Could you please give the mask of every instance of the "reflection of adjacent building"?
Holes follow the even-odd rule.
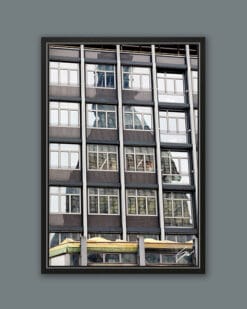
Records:
[[[51,45],[49,49],[49,203],[49,240],[51,265],[106,265],[118,264],[149,265],[173,265],[198,266],[198,241],[199,237],[197,197],[197,159],[194,155],[197,148],[198,138],[197,120],[198,114],[198,48],[195,44],[188,47],[174,45],[167,46],[145,46],[141,52],[139,47],[134,45],[109,46]],[[107,243],[105,248],[100,242]],[[80,248],[83,239],[84,248]]]

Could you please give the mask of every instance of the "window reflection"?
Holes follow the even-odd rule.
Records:
[[[161,155],[161,159],[162,177],[164,183],[179,184],[190,184],[190,177],[189,168],[188,153],[186,152],[163,151],[162,151]]]
[[[129,106],[128,106],[124,106],[124,129],[129,130],[143,130],[152,131],[153,129],[153,109],[150,107]]]

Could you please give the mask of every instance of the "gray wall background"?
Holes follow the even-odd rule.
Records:
[[[7,308],[108,308],[237,308],[244,308],[246,290],[246,230],[245,226],[247,213],[246,196],[246,122],[246,49],[246,1],[236,0],[215,1],[209,0],[166,1],[160,0],[146,1],[130,0],[92,0],[88,1],[70,0],[44,0],[40,1],[28,0],[17,1],[11,0],[2,0],[0,6],[0,143],[0,201],[1,205],[0,224],[1,237],[0,270],[0,308]],[[106,275],[40,275],[40,67],[40,37],[53,35],[68,36],[100,35],[105,36],[160,36],[199,35],[206,36],[207,41],[206,164],[207,184],[206,192],[207,200],[207,275]]]

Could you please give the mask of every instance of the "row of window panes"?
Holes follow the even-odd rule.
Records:
[[[186,113],[178,112],[163,111],[159,112],[160,124],[160,136],[161,142],[170,143],[187,143]],[[54,102],[50,102],[50,126],[77,127],[81,126],[80,125],[79,103]],[[87,128],[94,128],[117,129],[117,119],[116,106],[111,105],[93,104],[87,104]],[[124,130],[136,130],[153,131],[153,112],[152,107],[124,106]]]
[[[183,226],[187,227],[193,225],[191,194],[184,192],[169,192],[163,194],[163,201],[165,224],[167,226]],[[76,187],[59,187],[51,186],[50,189],[50,205],[49,203],[50,214],[58,213],[65,214],[81,214],[81,189]],[[119,215],[120,211],[119,202],[119,190],[110,188],[88,188],[88,210],[89,214],[104,214]],[[126,189],[127,215],[157,215],[157,194],[155,190],[131,189]]]
[[[188,152],[182,151],[161,151],[161,163],[163,183],[178,184],[190,184],[190,175],[189,156]],[[118,171],[118,151],[117,146],[107,145],[88,145],[88,170],[109,171]],[[56,144],[50,143],[50,169],[80,169],[80,145],[70,144]],[[155,152],[153,147],[125,147],[125,170],[128,172],[155,172]]]
[[[134,253],[103,253],[95,252],[92,252],[88,253],[88,264],[98,263],[109,264],[137,264],[137,255]]]
[[[158,93],[160,102],[167,101],[171,102],[184,103],[184,74],[179,74],[158,72],[157,75]],[[87,87],[100,88],[105,88],[116,89],[116,70],[114,65],[96,64],[86,64],[86,83]],[[75,63],[50,62],[50,85],[79,86],[79,64]],[[144,67],[122,66],[122,85],[123,89],[142,90],[151,91],[151,69]],[[193,93],[197,93],[198,85],[198,76],[197,71],[192,71],[192,81]]]
[[[193,253],[188,251],[187,250],[183,256],[181,256],[177,253],[178,254],[170,253],[172,254],[162,253],[146,252],[145,254],[145,258],[146,264],[183,264],[188,265],[192,264],[193,260]]]
[[[80,240],[80,233],[70,232],[56,232],[54,233],[49,233],[49,247],[53,247],[56,246],[66,239],[72,239],[78,241]],[[108,240],[115,241],[119,239],[121,239],[121,234],[101,233],[92,233],[88,235],[88,239],[95,237],[99,237],[104,238]],[[168,240],[176,242],[180,242],[184,243],[192,240],[194,236],[192,235],[166,235],[166,240]],[[143,239],[150,238],[158,240],[160,238],[159,234],[134,234],[130,233],[132,234],[127,234],[127,241],[134,241],[134,242],[138,241],[138,236],[142,236],[145,238]]]

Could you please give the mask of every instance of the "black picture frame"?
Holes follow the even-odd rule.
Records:
[[[205,102],[206,98],[205,83],[205,37],[42,37],[41,42],[41,273],[73,273],[77,274],[90,273],[152,273],[205,274],[205,230],[206,226],[205,217]],[[109,266],[105,264],[94,266],[64,266],[50,265],[49,258],[49,232],[58,232],[58,226],[49,227],[49,186],[54,184],[58,186],[65,185],[66,182],[58,180],[51,182],[49,178],[49,143],[57,143],[61,142],[70,144],[76,141],[82,148],[82,136],[69,140],[69,138],[53,137],[49,136],[49,101],[51,98],[55,102],[56,98],[58,102],[69,101],[76,102],[82,105],[81,95],[76,98],[67,97],[63,95],[52,97],[49,88],[49,61],[57,62],[59,61],[69,63],[72,61],[70,56],[54,54],[49,53],[49,48],[63,46],[71,47],[83,45],[90,46],[95,46],[95,49],[114,45],[127,46],[132,46],[134,52],[142,52],[145,54],[146,50],[153,45],[160,51],[164,48],[164,55],[168,53],[168,46],[174,45],[177,49],[177,53],[181,52],[181,58],[185,63],[160,63],[160,68],[172,73],[177,72],[187,74],[192,70],[191,63],[189,69],[186,60],[186,46],[196,46],[198,55],[198,61],[195,65],[199,73],[198,78],[199,91],[198,94],[198,124],[197,143],[193,146],[191,142],[186,146],[190,153],[197,150],[198,170],[197,193],[197,201],[196,205],[197,213],[194,217],[194,225],[189,231],[190,236],[194,233],[197,237],[197,246],[193,240],[192,250],[194,250],[194,260],[198,262],[187,265],[174,264],[170,265],[166,264],[162,265],[130,266],[113,265]],[[133,59],[123,61],[124,65],[150,67],[151,76],[157,68],[154,69],[151,59],[149,64],[145,64],[143,60],[134,61]],[[172,105],[167,104],[162,107],[162,111],[171,108],[171,111],[189,111],[190,109],[188,101],[182,109],[177,104],[175,109]],[[170,190],[191,192],[195,192],[195,182],[193,186],[181,186],[180,189],[170,186]],[[180,233],[186,236],[186,229],[174,228],[169,231],[172,236]],[[168,149],[185,149],[180,145],[176,147],[170,143]],[[80,67],[82,58],[79,52],[79,57],[73,56]],[[60,226],[61,232],[68,232],[68,227]],[[192,86],[190,83],[190,93],[185,92],[184,96],[192,95]],[[160,107],[158,97],[152,106],[155,108],[155,104]],[[95,99],[86,100],[84,95],[84,103],[91,103]],[[116,60],[108,60],[107,64],[116,64]],[[82,234],[82,230],[75,226],[73,232],[78,228],[78,232]],[[99,64],[105,63],[105,60],[100,60]],[[158,181],[157,186],[149,187],[158,189]],[[79,79],[82,71],[79,70]],[[153,94],[153,85],[150,90]],[[86,160],[81,160],[83,165]],[[83,83],[80,80],[79,87]],[[84,82],[84,93],[86,87]],[[97,61],[92,61],[92,63],[97,63]],[[156,78],[154,74],[151,78]],[[78,115],[82,116],[82,112]],[[80,152],[80,160],[82,155]],[[81,180],[81,188],[83,184]]]

